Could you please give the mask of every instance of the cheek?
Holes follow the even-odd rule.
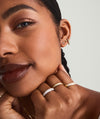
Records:
[[[46,72],[49,73],[49,74],[54,72],[59,64],[61,59],[60,58],[61,54],[60,53],[60,47],[57,35],[56,35],[55,31],[51,30],[46,30],[42,29],[41,31],[36,31],[29,36],[31,37],[25,38],[25,40],[23,50],[25,55],[29,58],[33,60],[36,64],[36,69],[40,71],[43,75],[43,73],[46,74]]]

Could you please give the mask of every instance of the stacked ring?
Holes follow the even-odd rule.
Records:
[[[53,88],[50,88],[46,90],[43,94],[44,98],[49,92],[54,91],[54,88],[60,85],[62,85],[64,84],[60,82],[55,84],[54,83]],[[77,85],[76,84],[75,82],[71,82],[73,83],[65,84],[65,87],[69,87],[73,85]],[[2,97],[1,95],[0,97]]]
[[[73,85],[77,85],[76,84],[75,82],[71,82],[73,83],[65,84],[65,87],[69,87]]]
[[[55,84],[54,83],[53,88],[54,88],[60,85],[62,85],[64,84],[60,82]]]
[[[50,88],[46,90],[43,94],[44,98],[49,92],[54,91],[54,89],[55,88]]]

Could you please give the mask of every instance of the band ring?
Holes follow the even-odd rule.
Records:
[[[64,84],[60,82],[55,84],[54,83],[53,88],[54,88],[60,85],[62,85]]]
[[[65,84],[65,87],[69,87],[73,85],[77,85],[76,84],[75,82],[71,82],[73,83]]]
[[[43,96],[46,96],[49,92],[54,91],[54,88],[50,88],[46,90],[43,94]]]

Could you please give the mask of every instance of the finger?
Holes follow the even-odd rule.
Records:
[[[13,97],[6,93],[4,93],[4,94],[0,99],[0,107],[7,109],[7,108],[10,109],[12,108],[12,104],[14,100],[14,97]]]
[[[38,108],[38,106],[39,108],[41,104],[41,106],[45,104],[46,100],[43,96],[39,90],[36,90],[32,92],[31,98],[32,102],[34,105],[35,106]]]
[[[68,90],[64,85],[62,81],[58,79],[59,78],[55,75],[52,75],[48,77],[46,81],[46,82],[50,87],[54,87],[56,92],[59,92],[57,93],[62,94],[62,92],[64,92]],[[56,83],[57,85],[58,83],[62,83],[61,84],[55,87]]]
[[[54,101],[53,99],[57,98],[57,95],[55,91],[51,91],[44,96],[46,100],[50,102],[51,100],[51,102]],[[41,93],[43,95],[44,92],[51,88],[48,84],[44,83],[40,85],[38,89]]]
[[[69,73],[65,72],[65,70],[62,64],[61,66],[60,64],[58,72],[57,71],[56,75],[64,84],[64,86],[65,84],[68,89],[76,90],[74,89],[77,87],[73,80],[71,78],[68,74]],[[70,83],[71,85],[69,85]],[[72,84],[72,83],[73,83],[74,84]],[[70,86],[67,86],[68,85]]]
[[[70,97],[71,91],[63,85],[63,83],[55,76],[57,75],[52,75],[50,76],[49,76],[47,80],[46,79],[47,84],[51,86],[52,87],[56,85],[54,84],[62,83],[62,84],[57,86],[54,88],[56,92],[60,97],[61,98],[63,99],[61,100],[67,101]]]
[[[12,104],[12,108],[16,111],[20,113],[21,111],[20,105],[18,100],[19,99],[15,98]]]
[[[73,82],[73,81],[70,76],[69,76],[67,72],[65,72],[65,70],[62,64],[61,66],[60,64],[58,72],[57,71],[56,75],[64,84],[68,84]]]
[[[15,98],[6,93],[5,93],[0,100],[0,114],[1,112],[0,116],[1,118],[0,119],[2,118],[7,119],[5,118],[10,119],[16,119],[14,118],[19,119],[24,119],[24,117],[23,117],[12,108],[12,104]],[[2,115],[1,116],[1,114],[2,114]]]

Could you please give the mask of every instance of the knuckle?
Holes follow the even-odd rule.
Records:
[[[65,102],[65,100],[64,102],[61,98],[55,105],[49,106],[51,107],[47,109],[46,114],[47,115],[51,115],[51,114],[56,116],[56,118],[60,118],[58,116],[62,111],[62,116],[66,113],[67,109],[67,104]]]
[[[15,99],[7,94],[4,94],[2,98],[0,100],[0,109],[2,107],[3,108],[7,106],[9,106],[13,101]]]
[[[66,109],[67,105],[65,101],[61,101],[59,104],[59,105],[58,109],[57,107],[58,111],[62,112],[60,111],[64,112]]]
[[[66,98],[66,101],[68,105],[73,107],[77,108],[80,103],[81,101],[82,103],[82,97],[77,85],[74,87],[74,88]]]
[[[79,92],[77,92],[75,98],[75,99],[77,102],[81,101],[81,96]]]
[[[74,102],[72,98],[68,98],[67,101],[68,106],[69,105],[73,105],[73,101]]]
[[[73,95],[75,101],[79,102],[81,99],[81,95],[80,90],[77,84],[75,87],[75,89]]]
[[[65,97],[66,103],[68,106],[73,106],[74,102],[75,104],[75,100],[74,95],[76,95],[72,92],[68,93],[70,94],[66,94],[66,99]]]
[[[44,114],[45,119],[48,119],[45,117],[47,117],[52,114],[53,115],[57,110],[56,111],[56,106],[50,105],[46,105],[44,109],[45,109]]]
[[[64,99],[63,101],[63,99],[59,97],[58,101],[57,99],[56,102],[56,103],[52,105],[51,109],[53,113],[54,111],[54,113],[64,111],[66,108],[66,103]]]

